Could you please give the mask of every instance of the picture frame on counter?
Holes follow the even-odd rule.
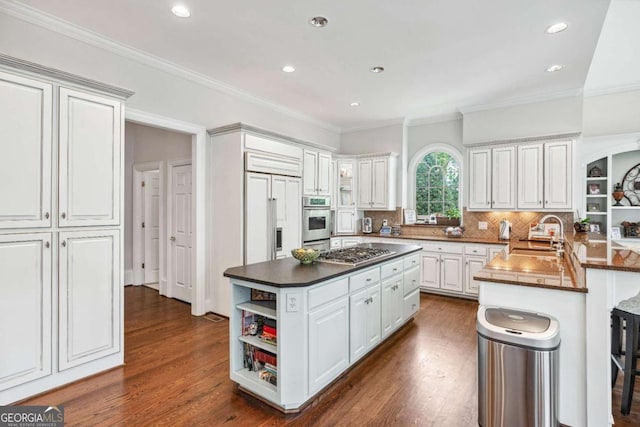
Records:
[[[620,227],[611,227],[610,238],[613,239],[620,239],[621,237],[621,231]]]
[[[410,225],[416,223],[416,211],[412,209],[405,209],[404,212],[404,224]]]

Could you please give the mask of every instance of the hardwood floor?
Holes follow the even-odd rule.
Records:
[[[382,345],[300,414],[286,416],[274,409],[236,390],[228,376],[228,320],[214,322],[204,317],[191,317],[189,305],[159,296],[156,291],[143,287],[126,287],[125,292],[125,366],[70,385],[21,403],[38,405],[61,404],[65,406],[66,425],[92,426],[99,425],[256,425],[260,426],[411,425],[446,427],[477,426],[476,353],[475,315],[478,303],[472,301],[429,295],[421,295],[421,308],[414,321]],[[616,418],[616,427],[639,425],[640,403],[635,398],[633,415]],[[616,404],[614,392],[614,409],[619,409],[619,396]]]

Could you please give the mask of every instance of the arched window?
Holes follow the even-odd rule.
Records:
[[[444,151],[430,151],[415,160],[415,174],[413,178],[415,191],[415,208],[417,216],[428,216],[432,214],[439,214],[443,216],[449,216],[455,212],[454,216],[459,216],[460,208],[460,164],[452,154]]]

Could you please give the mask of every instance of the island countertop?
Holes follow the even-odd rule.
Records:
[[[366,243],[358,246],[364,246],[392,250],[393,254],[371,260],[355,266],[319,262],[315,262],[309,265],[304,265],[294,258],[288,258],[228,268],[223,275],[227,277],[277,287],[303,287],[318,283],[397,258],[422,250],[422,246],[411,245],[376,243]]]

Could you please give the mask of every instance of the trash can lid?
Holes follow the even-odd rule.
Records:
[[[560,343],[560,333],[559,322],[552,316],[541,313],[522,311],[509,308],[480,306],[477,315],[477,331],[480,336],[492,340],[536,350],[551,351],[557,349]]]
[[[540,333],[546,331],[551,323],[550,318],[536,313],[526,312],[503,308],[487,308],[485,312],[485,319],[491,324],[508,329],[533,333]]]

